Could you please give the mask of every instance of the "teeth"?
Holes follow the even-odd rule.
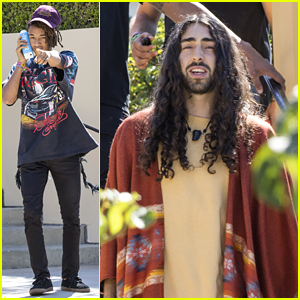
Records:
[[[202,69],[193,69],[192,72],[195,73],[203,73],[206,72]]]

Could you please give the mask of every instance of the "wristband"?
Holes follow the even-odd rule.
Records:
[[[26,63],[17,62],[16,67],[19,67],[23,69],[24,71],[28,69],[27,68],[25,64]]]
[[[141,37],[141,33],[139,32],[135,32],[132,36],[130,42],[130,47],[132,50],[132,45],[135,39],[137,39],[140,35]]]

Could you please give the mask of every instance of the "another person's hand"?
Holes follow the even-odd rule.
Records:
[[[26,63],[26,60],[22,52],[22,49],[24,49],[28,47],[27,41],[25,40],[20,39],[23,37],[19,36],[17,40],[17,45],[16,52],[18,59],[18,61],[22,63]]]
[[[145,37],[149,37],[152,42],[154,38],[154,37],[149,34],[150,33],[144,32],[137,38],[133,41],[132,46],[132,55],[135,61],[137,68],[141,69],[145,69],[152,57],[158,55],[158,51],[153,51],[156,47],[153,45],[146,46],[142,45],[142,41]]]
[[[36,56],[34,60],[35,63],[43,65],[47,64],[49,59],[51,58],[51,51],[46,51],[39,49],[37,49],[35,50]]]
[[[272,78],[279,83],[282,87],[285,92],[286,89],[285,84],[285,80],[281,74],[277,71],[273,65],[269,63],[267,59],[263,58],[250,44],[242,40],[239,45],[244,52],[247,58],[246,64],[252,81],[255,87],[260,94],[264,91],[261,83],[259,77],[263,75],[266,75]]]
[[[268,106],[266,111],[265,114],[269,121],[270,121],[270,125],[272,126],[275,131],[276,129],[276,101],[272,101]]]

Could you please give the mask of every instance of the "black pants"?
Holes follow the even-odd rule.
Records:
[[[50,171],[55,185],[59,201],[61,214],[63,222],[63,246],[62,269],[62,278],[78,275],[79,265],[79,252],[80,230],[79,210],[80,192],[80,164],[78,155],[51,160],[24,164],[20,165],[22,182],[21,189],[23,198],[24,210],[25,231],[30,257],[31,266],[36,277],[43,275],[49,277],[48,263],[46,255],[42,225],[43,195],[48,177],[48,171]]]

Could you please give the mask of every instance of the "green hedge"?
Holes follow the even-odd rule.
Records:
[[[56,8],[60,14],[62,21],[59,26],[59,30],[75,29],[82,28],[90,28],[99,27],[99,2],[2,2],[2,33],[17,33],[26,28],[26,23],[30,20],[33,13],[36,8],[41,5],[50,5]]]

